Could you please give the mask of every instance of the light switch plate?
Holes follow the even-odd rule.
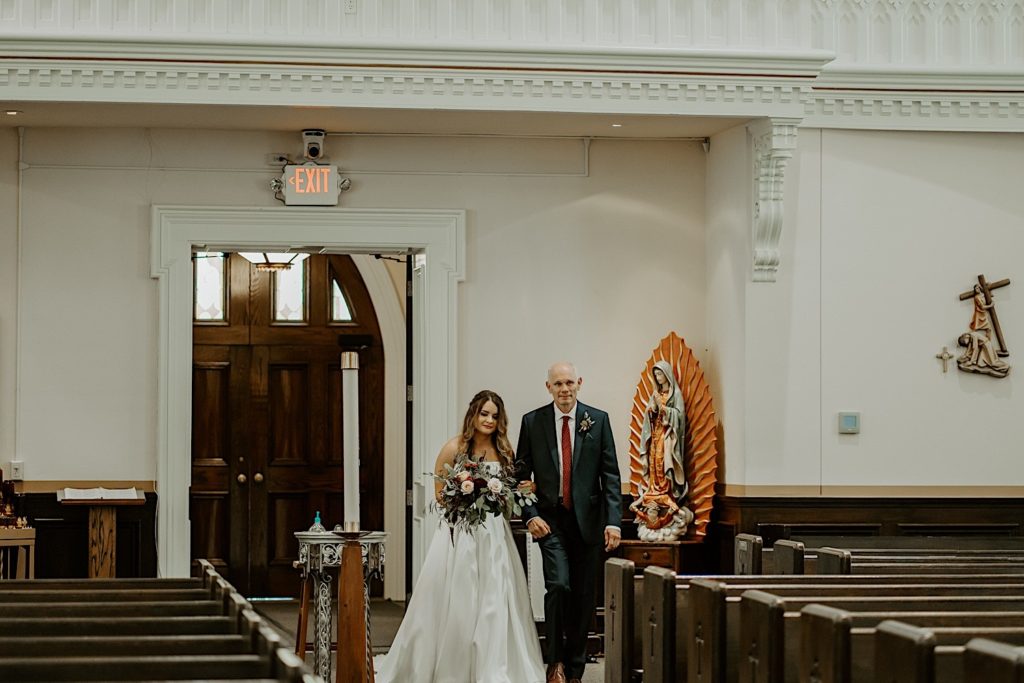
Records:
[[[838,433],[843,434],[858,434],[860,431],[860,412],[838,412]]]

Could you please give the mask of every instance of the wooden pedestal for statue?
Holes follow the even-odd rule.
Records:
[[[702,546],[702,539],[684,539],[680,541],[650,542],[638,540],[622,540],[619,547],[621,558],[634,562],[637,573],[642,573],[643,569],[649,566],[663,567],[678,573],[696,573],[699,567],[697,552]]]

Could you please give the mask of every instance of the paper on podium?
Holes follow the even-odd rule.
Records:
[[[139,498],[138,492],[135,487],[119,489],[110,489],[102,487],[86,488],[88,489],[70,488],[64,488],[62,499],[65,500],[135,500]]]

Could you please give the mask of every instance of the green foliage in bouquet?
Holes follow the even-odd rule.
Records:
[[[453,465],[446,464],[444,475],[431,475],[442,484],[437,505],[438,511],[451,529],[453,536],[456,529],[471,531],[492,515],[504,515],[507,519],[521,514],[523,506],[536,503],[533,481],[517,482],[514,478],[503,473],[496,476],[489,476],[480,470],[479,462],[464,458]]]

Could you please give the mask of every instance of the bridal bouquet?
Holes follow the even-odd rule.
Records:
[[[434,478],[442,484],[438,505],[441,515],[451,528],[452,535],[457,527],[469,531],[482,523],[491,515],[503,515],[507,518],[521,514],[522,506],[537,502],[533,481],[517,482],[514,477],[502,476],[490,476],[480,471],[479,463],[471,460],[464,460],[452,465],[445,465],[444,475],[433,474]]]

